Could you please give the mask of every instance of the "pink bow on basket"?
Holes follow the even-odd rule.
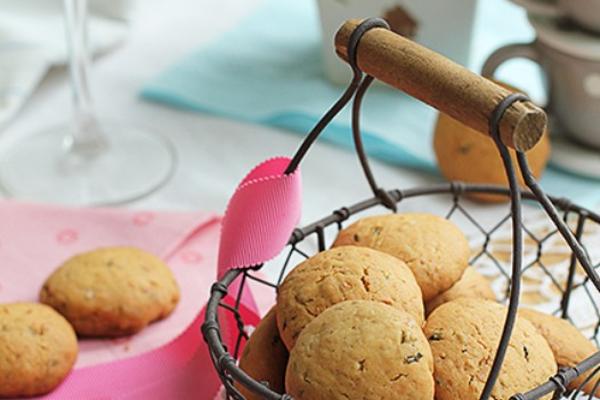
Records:
[[[301,210],[301,178],[299,169],[289,175],[283,174],[292,159],[285,157],[277,157],[265,161],[258,165],[244,178],[231,198],[222,222],[222,228],[218,267],[220,277],[230,269],[255,266],[263,263],[277,256],[287,243],[300,218]]]
[[[286,157],[277,157],[265,161],[256,166],[241,182],[229,202],[222,224],[218,263],[218,274],[221,279],[229,270],[259,266],[277,256],[287,244],[300,218],[301,212],[301,177],[299,168],[288,174],[284,173],[292,160]],[[261,308],[264,312],[271,306],[273,292],[260,285],[253,285],[250,280],[250,288],[244,288],[239,299],[241,317],[248,316],[248,310],[254,312],[253,320],[243,319],[245,323],[252,322],[256,325]],[[232,313],[220,312],[221,336],[225,335],[230,340],[235,336],[236,328],[231,319]],[[228,287],[228,294],[222,301],[232,306],[237,301],[233,298],[240,290],[241,275]],[[214,399],[224,398],[222,389]],[[223,318],[224,314],[229,316],[229,320]],[[257,299],[262,307],[257,306]]]
[[[218,270],[219,278],[231,269],[257,266],[275,257],[282,251],[299,221],[301,213],[301,177],[299,169],[290,174],[284,173],[291,160],[286,157],[278,157],[264,161],[254,168],[242,181],[231,198],[223,218],[218,261]],[[251,310],[258,309],[250,291],[244,289],[241,300]],[[238,293],[240,279],[237,279],[230,287],[229,293]],[[254,292],[255,296],[261,296],[263,292]]]

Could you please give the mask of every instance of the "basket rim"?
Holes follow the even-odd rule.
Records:
[[[221,328],[218,316],[218,308],[222,299],[228,295],[228,288],[236,278],[246,271],[253,268],[240,268],[229,270],[211,286],[210,295],[206,308],[205,320],[202,326],[202,334],[207,345],[214,365],[217,371],[222,370],[227,372],[236,381],[269,400],[292,400],[291,395],[274,392],[262,383],[255,380],[238,367],[236,361],[223,344],[220,333]],[[450,194],[457,198],[467,193],[478,193],[499,195],[509,197],[511,192],[509,188],[505,186],[492,184],[475,184],[456,181],[446,183],[434,184],[401,190],[397,189],[387,191],[388,195],[398,203],[407,198],[435,195],[446,195]],[[302,241],[305,237],[318,231],[331,224],[344,222],[351,215],[379,205],[384,205],[380,197],[372,197],[347,207],[339,208],[324,218],[300,228],[296,228],[286,246],[294,245]],[[572,212],[600,224],[600,214],[574,203],[567,197],[547,196],[557,208],[564,212]],[[521,197],[525,200],[537,201],[536,196],[529,190],[520,187]],[[558,384],[547,382],[545,386],[549,393],[558,388]],[[581,370],[580,375],[597,364],[588,362],[589,367]],[[231,386],[231,382],[222,382],[226,387]],[[599,356],[600,352],[593,357]]]

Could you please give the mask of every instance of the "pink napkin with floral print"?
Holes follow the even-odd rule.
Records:
[[[158,398],[198,399],[211,398],[220,385],[200,334],[202,312],[217,274],[217,257],[221,218],[214,214],[202,212],[158,212],[117,209],[72,209],[53,206],[0,201],[0,302],[36,301],[39,289],[47,277],[60,263],[74,254],[104,246],[125,245],[139,247],[164,259],[171,268],[180,286],[182,299],[171,316],[162,321],[152,324],[141,332],[128,338],[113,340],[80,340],[80,350],[75,369],[60,387],[46,398],[59,399],[125,399]]]
[[[70,209],[53,206],[25,204],[7,201],[0,203],[0,302],[27,301],[36,301],[40,287],[48,276],[61,262],[77,253],[105,246],[125,245],[138,247],[164,259],[172,269],[182,292],[181,300],[174,312],[169,318],[153,324],[138,334],[125,339],[111,340],[90,340],[80,341],[80,352],[77,363],[78,367],[110,361],[140,353],[162,345],[182,332],[195,318],[208,296],[210,286],[216,276],[216,258],[221,219],[213,214],[198,212],[163,212],[133,211],[117,209]]]

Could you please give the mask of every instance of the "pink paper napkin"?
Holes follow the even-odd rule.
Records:
[[[200,333],[203,308],[208,298],[210,287],[217,277],[217,257],[220,228],[220,217],[214,214],[201,212],[159,212],[112,209],[70,209],[54,206],[26,204],[5,201],[0,203],[0,302],[36,301],[40,287],[49,274],[63,261],[74,254],[103,246],[125,245],[139,247],[164,259],[172,270],[181,288],[181,299],[173,314],[164,320],[153,324],[141,332],[129,338],[113,340],[80,340],[80,352],[75,369],[62,385],[46,399],[210,399],[216,394],[219,384]],[[246,317],[251,321],[255,316],[248,310]],[[223,326],[227,326],[229,316],[224,316]]]
[[[104,246],[126,245],[138,247],[165,259],[172,269],[182,292],[181,300],[174,312],[169,318],[154,324],[138,334],[125,339],[111,340],[90,340],[80,341],[80,352],[76,366],[80,367],[127,357],[162,345],[182,332],[194,319],[206,300],[209,288],[216,275],[215,265],[219,231],[219,219],[216,215],[202,212],[178,213],[121,210],[117,209],[67,209],[54,206],[25,204],[13,202],[0,202],[0,302],[25,301],[36,301],[40,287],[51,272],[63,261],[74,254]]]

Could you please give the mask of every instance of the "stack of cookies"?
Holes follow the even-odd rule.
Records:
[[[77,337],[113,338],[136,333],[152,322],[168,316],[173,310],[179,299],[178,286],[170,270],[160,259],[139,249],[126,247],[112,247],[99,249],[75,256],[68,260],[51,274],[41,288],[39,299],[41,303],[15,303],[0,305],[0,398],[43,395],[51,391],[61,383],[71,370],[77,358],[78,348]]]
[[[487,280],[468,264],[470,249],[464,234],[451,221],[429,214],[406,213],[363,218],[341,231],[331,249],[319,253],[296,266],[279,287],[276,304],[261,322],[249,339],[240,358],[240,367],[250,376],[280,393],[287,392],[297,400],[400,399],[433,400],[478,399],[488,377],[504,324],[506,308],[497,303]],[[507,399],[513,394],[529,390],[545,382],[556,373],[559,366],[573,366],[597,351],[595,346],[565,320],[524,309],[519,315],[500,376],[492,393],[492,399]],[[261,399],[239,383],[235,387],[248,400]]]

